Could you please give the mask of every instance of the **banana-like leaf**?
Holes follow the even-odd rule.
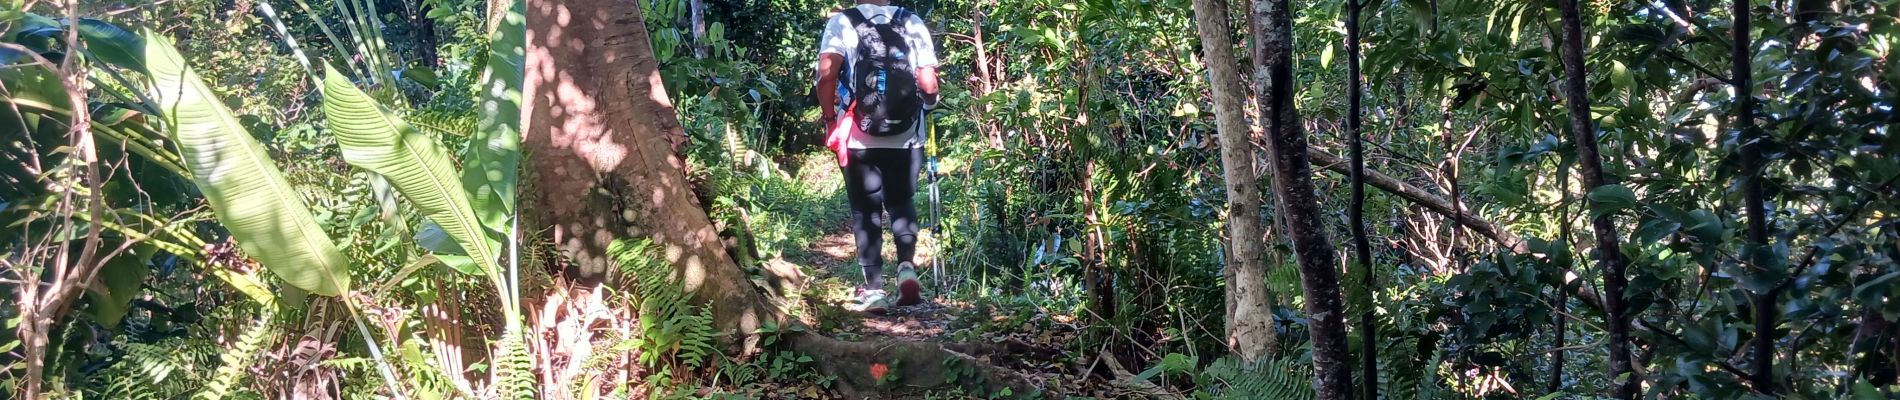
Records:
[[[148,72],[143,59],[145,42],[131,31],[117,25],[94,19],[82,18],[78,24],[79,34],[87,51],[97,60],[141,72]]]
[[[247,253],[291,285],[321,295],[338,295],[350,290],[349,261],[315,221],[306,204],[262,146],[242,126],[236,117],[186,64],[170,40],[148,29],[143,31],[145,58],[154,86],[153,98],[159,103],[159,110],[172,128],[172,134],[187,167],[193,172],[194,180],[220,220]]]
[[[517,1],[504,17],[492,42],[481,85],[479,125],[464,154],[465,166],[461,181],[470,190],[477,215],[488,229],[498,232],[506,232],[510,225],[508,219],[516,203],[516,185],[518,180],[520,99],[523,82],[524,32],[523,2]]]
[[[479,263],[491,277],[500,278],[495,263],[499,243],[486,234],[472,208],[468,193],[456,178],[456,171],[446,150],[432,138],[418,133],[405,122],[381,108],[374,100],[331,66],[326,72],[323,109],[330,131],[335,135],[347,162],[386,177],[406,199]]]

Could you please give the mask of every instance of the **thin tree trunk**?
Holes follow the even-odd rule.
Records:
[[[1222,0],[1195,0],[1193,4],[1206,65],[1210,75],[1228,199],[1227,223],[1229,238],[1229,261],[1224,273],[1227,284],[1227,345],[1244,360],[1255,361],[1267,355],[1274,343],[1269,294],[1267,289],[1264,259],[1265,246],[1261,239],[1260,194],[1254,167],[1255,160],[1248,127],[1244,122],[1241,98],[1245,90],[1241,81],[1230,35],[1228,5]]]
[[[417,53],[417,59],[420,64],[428,68],[439,68],[439,59],[437,49],[437,39],[434,20],[426,15],[434,8],[427,0],[415,0],[414,29],[412,36]]]
[[[1603,296],[1609,332],[1608,346],[1613,397],[1621,399],[1634,399],[1639,392],[1640,384],[1635,377],[1630,350],[1630,316],[1626,315],[1626,306],[1623,294],[1627,283],[1625,262],[1622,255],[1613,215],[1605,214],[1593,218],[1592,226],[1595,237],[1598,262],[1603,274],[1605,292]],[[1577,0],[1560,0],[1563,35],[1561,54],[1565,75],[1565,102],[1569,112],[1569,124],[1576,142],[1579,164],[1586,193],[1606,184],[1596,132],[1590,118],[1590,102],[1587,83],[1583,44],[1583,29]]]
[[[1765,213],[1765,197],[1762,186],[1763,174],[1763,162],[1759,144],[1763,139],[1753,120],[1752,58],[1750,34],[1750,0],[1733,0],[1732,81],[1735,86],[1736,100],[1734,125],[1742,137],[1741,158],[1744,170],[1742,189],[1744,194],[1748,248],[1765,250],[1770,245],[1769,228]],[[1753,359],[1751,363],[1750,380],[1756,391],[1766,394],[1779,393],[1773,371],[1776,338],[1775,329],[1778,324],[1778,301],[1780,285],[1752,297],[1755,339],[1753,343]],[[1744,254],[1756,254],[1752,250]]]
[[[705,19],[706,8],[704,0],[689,0],[690,22],[690,29],[692,36],[692,46],[694,53],[695,59],[703,59],[709,56],[709,47],[705,41],[707,27]]]
[[[1555,319],[1554,327],[1555,335],[1552,348],[1561,349],[1566,347],[1568,317],[1563,317],[1561,313],[1568,313],[1567,306],[1568,296],[1566,291],[1558,290],[1555,306],[1559,314]],[[1550,380],[1546,388],[1547,392],[1555,393],[1563,389],[1563,376],[1565,367],[1567,350],[1558,350],[1552,355]]]
[[[1568,311],[1568,282],[1562,282],[1557,289],[1557,299],[1555,306],[1557,313],[1554,317],[1554,326],[1556,336],[1552,347],[1559,350],[1554,353],[1551,363],[1551,377],[1547,387],[1548,392],[1555,393],[1563,388],[1563,376],[1568,350],[1560,350],[1566,347],[1568,324],[1569,318],[1565,315]],[[1567,166],[1560,164],[1559,174],[1560,210],[1560,241],[1566,245],[1572,243],[1572,235],[1573,229],[1570,225],[1572,218],[1570,205],[1572,196],[1570,180],[1564,170]],[[1565,270],[1569,270],[1572,266],[1568,264],[1561,266]]]
[[[1363,87],[1360,71],[1360,15],[1363,5],[1360,0],[1347,0],[1347,21],[1348,101],[1347,130],[1350,137],[1351,164],[1350,173],[1352,199],[1349,216],[1357,260],[1357,270],[1363,286],[1356,295],[1360,296],[1365,309],[1360,310],[1361,347],[1362,351],[1361,378],[1362,399],[1378,399],[1377,330],[1372,309],[1375,284],[1373,263],[1368,235],[1364,218],[1365,194],[1363,135],[1361,122]]]
[[[1312,355],[1315,372],[1314,387],[1320,400],[1350,399],[1352,380],[1344,311],[1334,247],[1325,233],[1307,153],[1308,143],[1294,102],[1292,53],[1293,37],[1291,14],[1287,0],[1255,0],[1254,9],[1258,17],[1263,17],[1260,41],[1266,57],[1262,61],[1268,68],[1268,89],[1262,98],[1274,161],[1274,186],[1281,212],[1286,216],[1288,231],[1300,268],[1313,350]]]

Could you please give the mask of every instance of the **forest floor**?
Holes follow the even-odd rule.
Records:
[[[911,306],[893,306],[879,316],[844,309],[851,300],[851,287],[863,281],[862,272],[856,265],[854,237],[848,229],[840,229],[813,242],[807,251],[788,254],[782,261],[804,266],[811,277],[806,290],[804,321],[822,334],[841,339],[865,342],[893,340],[993,346],[1007,350],[975,357],[993,364],[1039,380],[1055,392],[1075,396],[1104,390],[1105,383],[1086,374],[1093,356],[1078,356],[1069,349],[1078,342],[1080,332],[1074,315],[1056,314],[1015,303],[980,298],[978,290],[946,291],[943,280],[966,279],[952,274],[946,278],[934,277],[930,267],[934,255],[931,246],[920,245],[916,260],[924,287],[925,303]],[[895,295],[895,272],[887,268],[886,279]]]
[[[1018,285],[990,282],[974,278],[968,268],[946,268],[940,273],[932,267],[940,257],[956,250],[937,246],[940,239],[930,230],[921,233],[916,257],[925,303],[911,306],[893,306],[880,316],[848,310],[854,287],[864,281],[856,256],[840,171],[827,154],[798,157],[803,167],[787,171],[790,185],[805,192],[801,195],[775,199],[774,209],[799,212],[803,215],[777,228],[791,232],[791,246],[765,258],[773,267],[801,271],[806,278],[798,291],[796,316],[816,333],[842,340],[866,343],[887,343],[899,341],[939,343],[968,350],[984,349],[970,356],[1041,382],[1048,392],[1081,397],[1116,398],[1105,380],[1088,372],[1098,369],[1096,351],[1083,348],[1082,318],[1051,300],[1073,293],[1028,293]],[[894,302],[896,267],[888,265],[883,273]],[[805,388],[794,390],[798,395],[773,398],[810,398],[809,382],[785,382]],[[936,393],[924,398],[983,398],[972,393]],[[883,246],[886,260],[895,260],[894,247],[887,233]],[[919,205],[929,201],[919,195]]]

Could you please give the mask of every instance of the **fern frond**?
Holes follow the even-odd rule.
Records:
[[[98,390],[95,396],[88,397],[123,399],[165,399],[186,397],[205,382],[201,365],[209,365],[216,355],[217,345],[202,340],[172,338],[156,343],[127,343],[123,345],[121,357],[111,366],[88,375],[89,386]]]
[[[1212,384],[1213,397],[1220,399],[1272,399],[1307,400],[1317,397],[1311,383],[1312,369],[1295,359],[1289,358],[1262,360],[1250,365],[1234,357],[1225,357],[1218,360],[1206,369],[1205,375]]]
[[[640,352],[638,360],[649,367],[659,367],[662,361],[669,359],[690,368],[698,368],[704,365],[707,357],[717,353],[713,343],[716,337],[710,308],[693,306],[681,287],[672,283],[669,278],[673,268],[659,255],[651,240],[620,240],[611,244],[607,252],[619,263],[625,279],[633,283],[631,291],[627,293],[640,311],[638,325],[640,329],[636,338]]]
[[[247,375],[249,367],[258,354],[258,351],[266,341],[276,336],[277,326],[273,321],[273,314],[268,310],[263,312],[243,334],[219,355],[220,364],[207,385],[193,397],[197,399],[224,399],[230,396],[232,388]]]
[[[419,111],[406,116],[404,121],[424,132],[445,136],[466,137],[471,135],[477,127],[478,116],[470,112],[434,110]]]
[[[498,380],[497,394],[503,398],[531,400],[535,398],[537,383],[534,378],[532,361],[527,352],[524,334],[520,332],[504,332],[496,364]]]

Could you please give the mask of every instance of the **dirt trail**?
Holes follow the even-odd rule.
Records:
[[[836,321],[837,332],[846,332],[869,338],[884,338],[919,341],[943,341],[950,331],[949,326],[963,310],[963,304],[941,296],[929,270],[920,270],[924,285],[925,303],[911,306],[892,306],[883,316],[849,312],[837,313],[818,313],[819,318],[828,317],[854,319],[856,321]],[[838,285],[846,287],[863,282],[862,274],[855,262],[855,246],[853,234],[847,230],[832,233],[816,240],[805,254],[788,257],[790,262],[811,267],[814,280],[834,279]],[[838,301],[848,301],[848,294],[834,292],[834,296],[824,296],[807,301],[821,304],[807,304],[816,307],[836,307]],[[926,267],[932,258],[928,246],[919,246],[916,262]],[[889,290],[895,292],[895,271],[887,268],[885,281],[890,284]],[[887,246],[886,259],[894,259]],[[816,326],[834,326],[820,323]]]

